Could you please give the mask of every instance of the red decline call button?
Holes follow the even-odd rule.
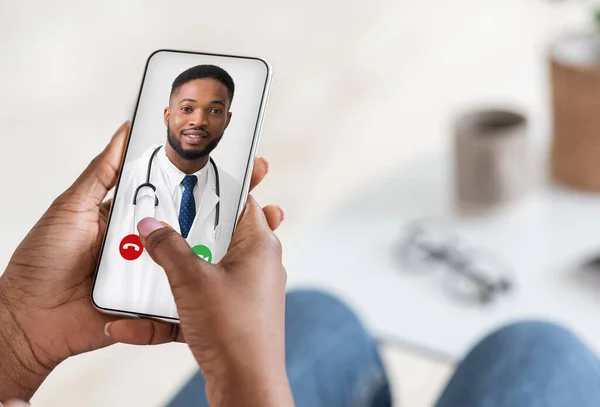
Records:
[[[124,237],[121,241],[119,248],[120,253],[123,258],[130,261],[135,260],[140,257],[144,249],[140,239],[138,235],[134,234],[131,234]]]

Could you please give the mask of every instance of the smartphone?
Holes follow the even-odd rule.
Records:
[[[121,168],[98,261],[91,295],[94,306],[102,312],[118,315],[153,318],[173,322],[179,321],[176,306],[164,270],[152,260],[140,241],[137,225],[142,218],[151,217],[167,223],[182,235],[196,254],[211,263],[218,263],[226,253],[247,197],[255,153],[257,148],[271,83],[272,67],[262,58],[169,50],[159,50],[150,55],[147,60]]]

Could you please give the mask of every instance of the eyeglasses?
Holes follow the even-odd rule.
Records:
[[[442,269],[445,273],[443,288],[451,297],[467,303],[489,304],[495,301],[499,295],[506,294],[514,289],[511,267],[497,255],[486,249],[475,249],[466,245],[451,228],[441,220],[427,219],[421,219],[409,224],[398,246],[398,256],[403,268],[408,271],[429,272]]]

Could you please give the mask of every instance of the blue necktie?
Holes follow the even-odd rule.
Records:
[[[184,190],[180,206],[179,219],[179,223],[182,236],[187,239],[187,237],[196,215],[196,205],[193,193],[193,190],[198,180],[195,175],[186,175],[181,183],[184,186]]]

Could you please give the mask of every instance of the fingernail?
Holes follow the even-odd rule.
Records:
[[[28,403],[22,400],[19,400],[14,399],[7,401],[2,405],[2,403],[0,403],[0,406],[9,407],[28,407],[32,406]]]
[[[137,227],[139,232],[142,237],[146,237],[153,232],[164,227],[162,223],[152,217],[148,217],[143,219],[138,223]]]
[[[110,337],[109,327],[111,326],[112,322],[108,322],[105,326],[104,328],[104,332],[106,336]]]
[[[125,130],[126,126],[128,123],[128,121],[126,121],[122,123],[114,134],[113,137],[114,138],[116,138],[120,136]]]
[[[263,162],[264,161],[266,169],[266,173],[268,173],[270,169],[270,163],[268,159],[264,157],[262,157]]]
[[[278,207],[279,211],[280,210],[282,218],[282,222],[284,220],[286,216],[286,212],[283,207],[279,206]]]

